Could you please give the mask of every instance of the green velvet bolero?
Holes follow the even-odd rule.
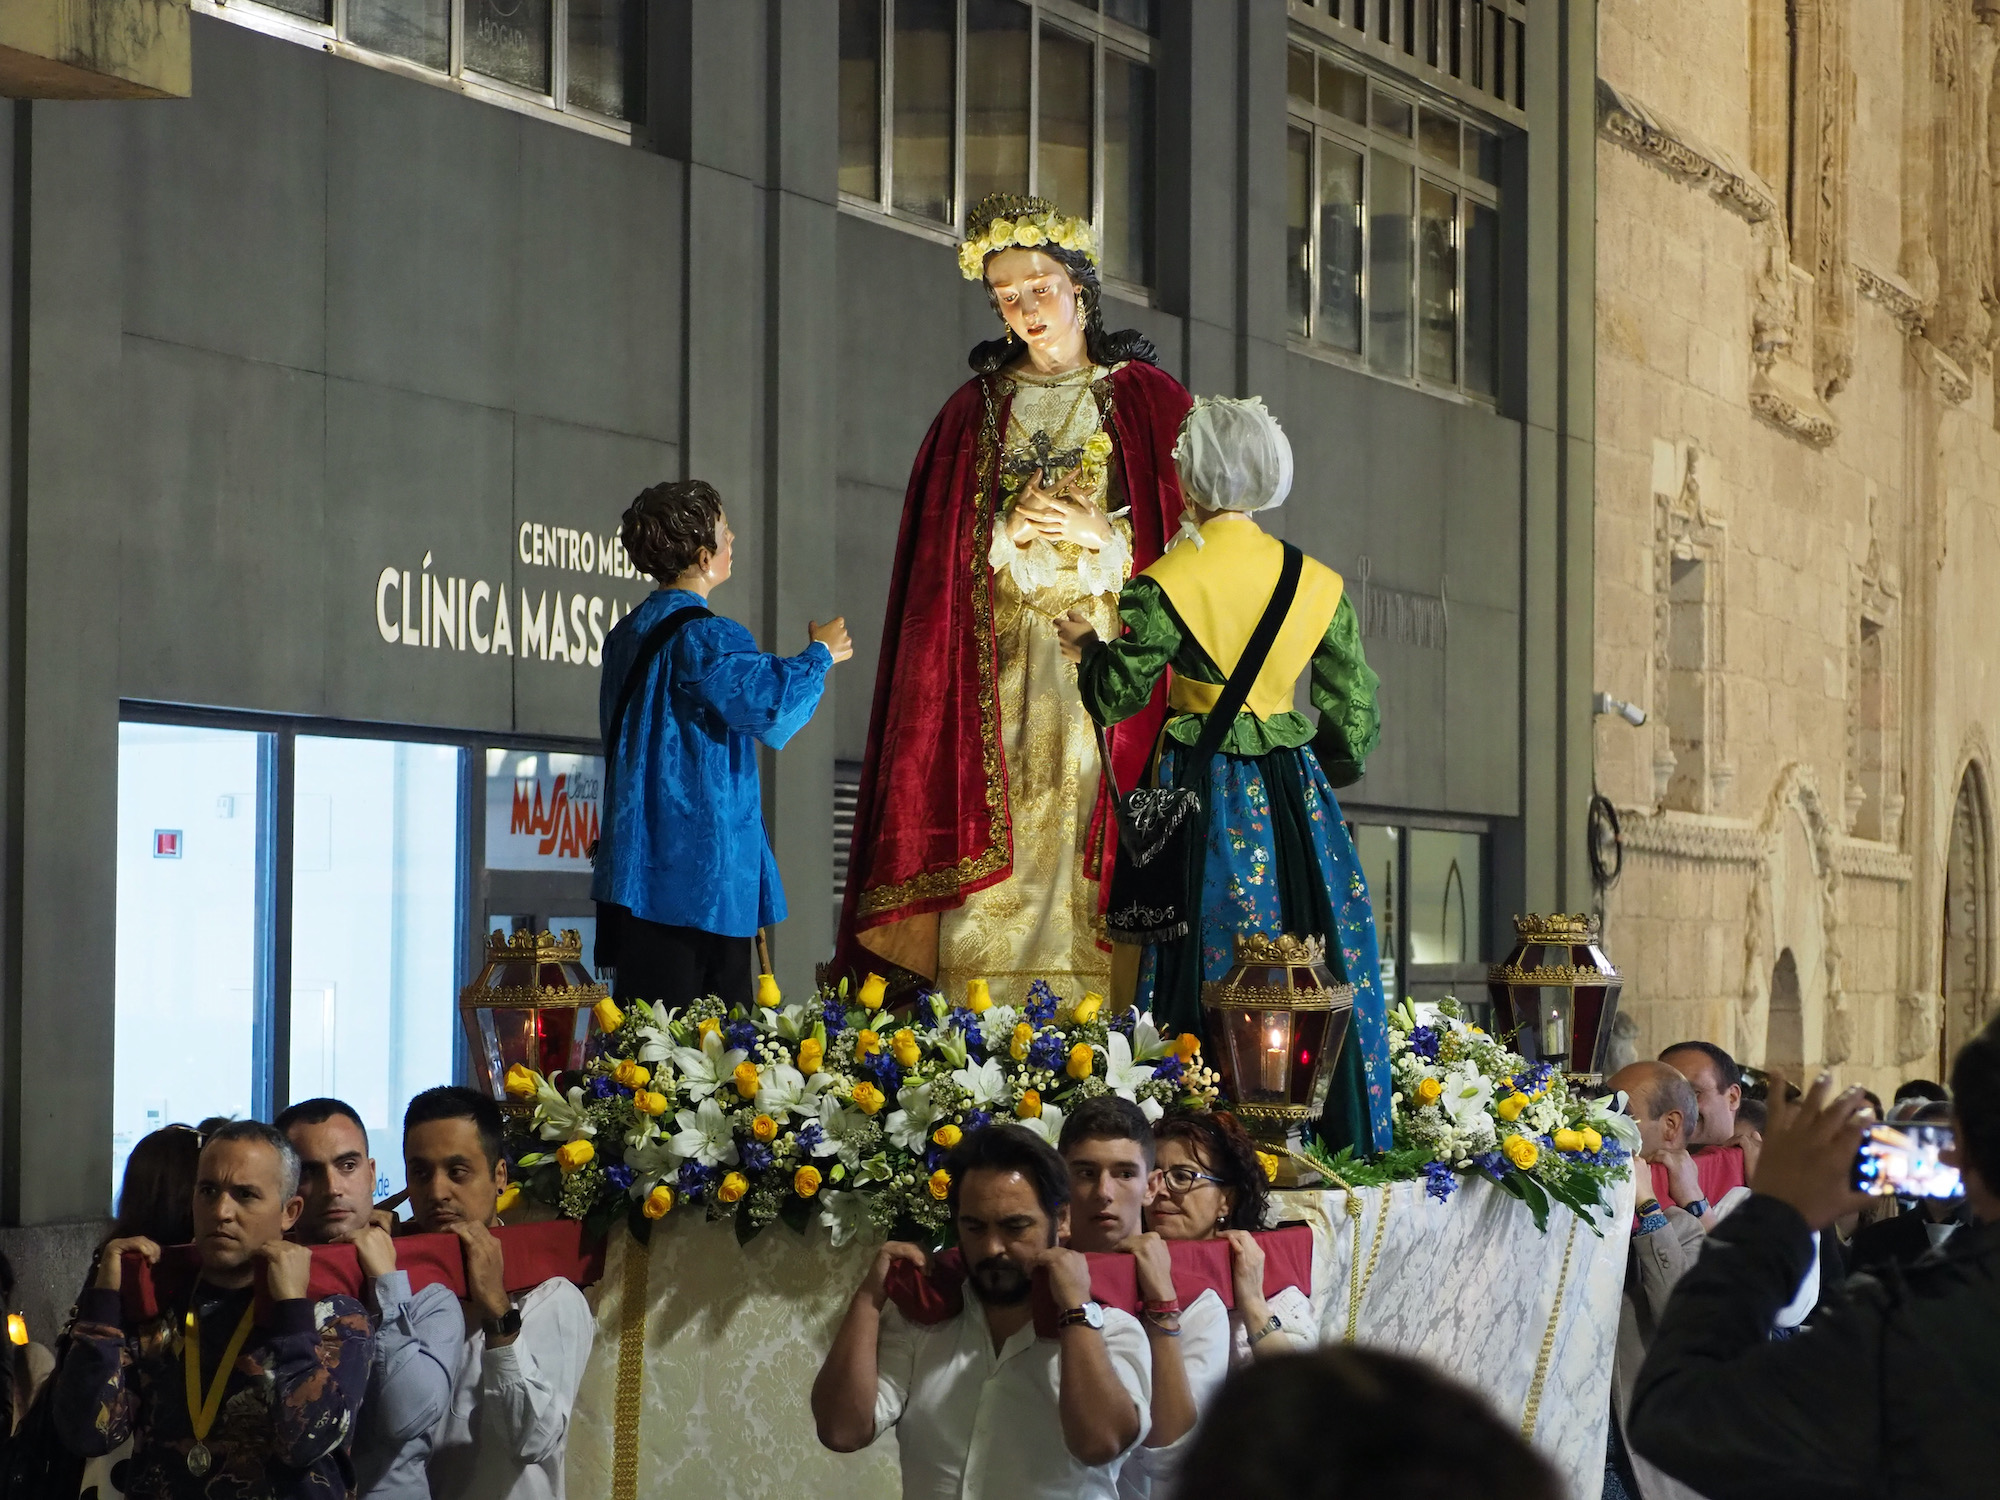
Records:
[[[1221,743],[1221,753],[1249,757],[1311,744],[1330,783],[1341,788],[1358,780],[1379,738],[1378,677],[1366,664],[1356,616],[1345,594],[1311,660],[1309,698],[1321,715],[1317,728],[1302,712],[1290,710],[1263,721],[1244,709]],[[1085,707],[1100,724],[1112,725],[1143,709],[1167,667],[1196,681],[1220,685],[1226,677],[1183,624],[1160,586],[1143,576],[1132,579],[1121,592],[1118,608],[1127,633],[1116,639],[1088,644],[1079,665],[1078,684]],[[1190,713],[1171,717],[1166,732],[1185,745],[1198,740],[1206,715]]]

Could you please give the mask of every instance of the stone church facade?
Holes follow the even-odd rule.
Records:
[[[1927,1075],[1994,1010],[1994,753],[2000,749],[2000,400],[1992,355],[2000,334],[2000,223],[1993,186],[2000,167],[2000,0],[1604,0],[1600,8],[1597,167],[1595,687],[1648,710],[1642,727],[1602,713],[1594,725],[1597,787],[1618,818],[1596,820],[1607,948],[1622,968],[1641,1055],[1690,1035],[1720,1041],[1750,1063],[1818,1069],[1879,1089]]]

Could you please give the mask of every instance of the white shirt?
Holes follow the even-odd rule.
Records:
[[[1252,1358],[1247,1329],[1239,1312],[1225,1307],[1214,1289],[1205,1289],[1182,1311],[1179,1348],[1198,1417],[1206,1410],[1231,1370],[1247,1363]],[[1156,1448],[1142,1447],[1130,1456],[1118,1476],[1120,1500],[1144,1500],[1169,1493],[1199,1427],[1173,1442]],[[1296,1288],[1286,1287],[1268,1300],[1272,1315],[1280,1320],[1281,1330],[1272,1337],[1292,1337],[1296,1348],[1315,1342],[1310,1300]]]
[[[1119,1468],[1132,1450],[1103,1466],[1082,1465],[1069,1453],[1060,1427],[1058,1339],[1039,1339],[1031,1321],[995,1352],[982,1305],[969,1289],[961,1313],[936,1325],[913,1325],[892,1306],[885,1310],[878,1339],[878,1383],[874,1433],[897,1428],[905,1500],[1115,1500]],[[1143,1331],[1133,1316],[1107,1307],[1101,1334],[1116,1375],[1139,1413],[1137,1442],[1143,1438],[1150,1410],[1150,1360]]]
[[[512,1344],[487,1351],[483,1329],[475,1329],[464,1343],[452,1389],[450,1407],[435,1433],[428,1469],[433,1500],[564,1500],[563,1460],[569,1416],[594,1338],[594,1320],[582,1292],[568,1280],[551,1279],[512,1299],[522,1316],[521,1332]]]

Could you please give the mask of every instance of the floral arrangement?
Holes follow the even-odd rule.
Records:
[[[1598,1234],[1592,1212],[1605,1204],[1604,1185],[1627,1178],[1639,1139],[1636,1123],[1601,1099],[1583,1100],[1572,1094],[1562,1073],[1548,1063],[1530,1063],[1463,1018],[1456,1000],[1447,999],[1425,1020],[1407,999],[1388,1015],[1394,1146],[1372,1161],[1315,1153],[1322,1165],[1355,1187],[1422,1178],[1431,1197],[1448,1201],[1460,1174],[1481,1173],[1529,1206],[1537,1227],[1545,1230],[1551,1201],[1564,1203]]]
[[[778,1219],[801,1232],[816,1215],[838,1243],[893,1233],[938,1245],[947,1235],[948,1153],[963,1134],[1000,1118],[1013,1119],[1054,1144],[1065,1114],[1083,1099],[1111,1092],[1134,1101],[1152,1118],[1174,1103],[1206,1108],[1216,1096],[1218,1077],[1201,1063],[1198,1037],[1164,1038],[1144,1013],[1109,1014],[1095,993],[1068,1004],[1038,980],[1019,1006],[992,1002],[985,981],[971,981],[963,1002],[929,994],[904,1016],[884,1010],[885,982],[871,975],[850,998],[845,980],[804,1003],[786,1004],[767,975],[756,1007],[729,1009],[711,998],[674,1010],[602,1000],[595,1013],[605,1040],[583,1070],[551,1080],[519,1064],[507,1073],[506,1091],[534,1109],[509,1146],[529,1193],[603,1234],[622,1218],[642,1240],[655,1222],[677,1212],[732,1219],[741,1241]]]
[[[1012,217],[1002,216],[989,219],[979,233],[960,244],[959,261],[964,278],[975,281],[983,279],[985,258],[989,253],[1014,247],[1033,248],[1048,244],[1084,254],[1095,264],[1097,247],[1095,231],[1087,219],[1062,215],[1040,199],[1018,200],[1023,211]]]

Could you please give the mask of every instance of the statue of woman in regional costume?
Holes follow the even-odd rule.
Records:
[[[854,976],[874,970],[957,996],[968,979],[987,979],[994,999],[1017,1004],[1038,978],[1066,1000],[1111,989],[1111,951],[1100,920],[1115,840],[1092,727],[1054,627],[1072,609],[1112,631],[1124,581],[1159,557],[1184,508],[1170,452],[1190,394],[1153,364],[1153,347],[1135,331],[1105,332],[1091,226],[1038,199],[992,195],[971,211],[959,261],[966,278],[982,281],[1007,332],[971,351],[974,376],[947,401],[918,452],[906,496],[859,797],[841,933],[841,969]],[[1136,784],[1166,711],[1162,693],[1114,733],[1111,753],[1121,784]]]

